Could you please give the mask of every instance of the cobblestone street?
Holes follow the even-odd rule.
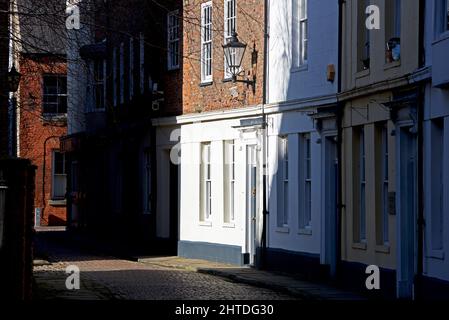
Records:
[[[167,300],[172,299],[187,300],[191,299],[208,300],[277,300],[294,299],[291,296],[265,289],[237,283],[218,277],[187,270],[180,270],[167,267],[124,260],[108,256],[94,255],[53,243],[46,244],[48,263],[42,263],[34,266],[35,290],[35,299],[78,299],[99,300],[108,299],[151,300]],[[65,283],[67,276],[64,269],[69,265],[76,265],[80,270],[80,278],[81,286],[80,290],[66,290]]]

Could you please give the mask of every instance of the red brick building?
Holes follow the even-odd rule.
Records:
[[[183,54],[183,114],[204,112],[218,110],[233,109],[262,103],[263,94],[264,48],[264,1],[258,0],[232,2],[228,1],[216,1],[195,0],[186,2],[183,9],[185,22],[183,42],[184,49]],[[247,44],[247,48],[242,64],[244,70],[241,79],[256,76],[255,93],[243,83],[233,83],[225,72],[225,66],[224,55],[222,46],[225,42],[225,38],[231,32],[226,30],[225,16],[227,21],[234,18],[235,23],[233,27],[238,34],[239,40]],[[208,80],[202,79],[201,63],[204,59],[201,54],[202,37],[200,23],[202,19],[202,7],[211,4],[211,22],[212,30],[210,42],[212,47],[211,66],[211,75]],[[225,14],[226,6],[236,2],[233,14]],[[231,88],[235,88],[234,94],[230,94]]]
[[[263,245],[263,220],[256,217],[264,217],[263,168],[265,130],[265,120],[263,116],[264,86],[265,11],[264,0],[241,1],[237,0],[191,0],[184,1],[183,64],[183,114],[175,119],[166,119],[180,126],[181,159],[180,164],[180,235],[177,254],[184,257],[210,260],[236,264],[256,264],[256,251]],[[237,62],[234,69],[230,69],[222,47],[232,40],[242,49],[246,43],[246,49],[241,62]],[[235,50],[230,56],[239,56]],[[237,32],[238,39],[233,38]]]
[[[17,153],[19,157],[30,159],[37,168],[36,174],[35,203],[36,214],[40,216],[40,221],[35,222],[43,225],[66,225],[66,202],[65,198],[66,186],[66,175],[64,157],[59,151],[59,138],[67,133],[67,121],[66,116],[67,106],[66,62],[64,57],[42,55],[22,54],[20,61],[20,72],[22,76],[17,116],[18,122],[17,130],[18,134]]]
[[[16,10],[20,13],[11,20],[11,31],[14,35],[12,54],[22,76],[18,92],[14,95],[16,107],[12,109],[11,126],[13,133],[11,139],[11,151],[19,157],[30,159],[37,168],[36,172],[34,208],[35,208],[36,225],[66,225],[66,175],[64,154],[60,153],[59,138],[67,133],[67,122],[66,37],[65,16],[61,13],[65,12],[65,0],[52,0],[48,1],[38,0],[16,0]]]

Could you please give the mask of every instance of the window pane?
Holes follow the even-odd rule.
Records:
[[[44,75],[43,102],[43,113],[66,113],[67,109],[67,84],[65,75]]]
[[[300,2],[300,9],[299,7],[300,13],[300,19],[305,19],[307,16],[307,0],[299,0]]]
[[[207,181],[206,184],[206,214],[208,218],[211,214],[211,181]]]
[[[67,94],[67,81],[65,76],[58,76],[58,94]]]
[[[57,113],[57,103],[52,103],[44,102],[43,111],[45,113]],[[56,96],[55,98],[57,99]]]
[[[446,0],[446,4],[445,17],[445,30],[449,30],[449,0]]]
[[[64,154],[63,154],[59,152],[54,152],[54,173],[57,174],[65,174],[64,169]]]
[[[289,215],[288,217],[289,203],[289,186],[288,181],[286,182],[284,182],[283,194],[284,198],[284,220],[283,222],[285,226],[288,225]]]
[[[383,240],[384,244],[388,243],[389,241],[389,220],[388,222],[389,214],[389,210],[388,203],[389,205],[388,198],[388,183],[384,183],[383,188],[383,230]]]
[[[311,183],[309,180],[306,184],[305,211],[305,221],[304,225],[306,226],[310,226],[311,216]]]
[[[233,221],[235,217],[234,208],[234,201],[235,183],[234,181],[231,182],[230,195],[230,199],[231,199],[230,203],[231,221]]]
[[[360,239],[361,241],[366,240],[366,219],[365,212],[366,208],[365,199],[365,184],[362,184],[361,186],[360,213]]]
[[[57,77],[53,76],[44,76],[44,93],[47,94],[56,94],[57,92]]]
[[[55,175],[54,178],[53,193],[53,197],[56,198],[63,198],[65,197],[66,189],[66,176],[64,175]]]
[[[58,109],[57,113],[67,113],[67,96],[59,96],[58,99]]]

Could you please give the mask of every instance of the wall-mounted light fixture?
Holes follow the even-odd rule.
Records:
[[[21,77],[21,74],[15,69],[14,64],[8,74],[8,87],[10,92],[16,92],[18,89]]]
[[[241,75],[242,71],[241,66],[244,55],[246,50],[247,44],[243,43],[238,40],[238,35],[234,32],[231,37],[228,41],[223,47],[225,57],[229,71],[232,77],[233,83],[238,82],[245,83],[249,86],[251,85],[253,89],[253,93],[255,93],[256,77],[254,73],[253,74],[252,79],[237,79],[237,77]]]

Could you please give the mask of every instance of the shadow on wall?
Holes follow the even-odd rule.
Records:
[[[66,221],[57,216],[53,214],[49,214],[48,218],[48,222],[49,226],[64,226],[66,225]]]

